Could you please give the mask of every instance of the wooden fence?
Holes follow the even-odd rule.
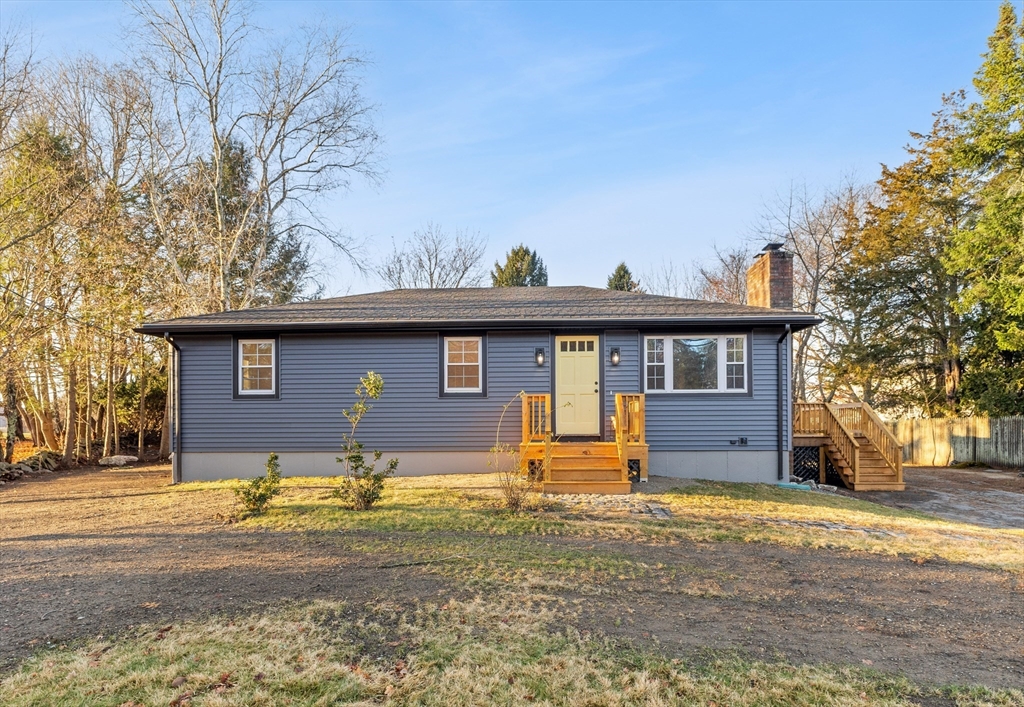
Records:
[[[903,462],[911,464],[929,466],[945,466],[959,462],[976,462],[1000,466],[1024,467],[1024,417],[991,418],[977,417],[941,419],[905,419],[890,423],[890,427],[903,447]]]

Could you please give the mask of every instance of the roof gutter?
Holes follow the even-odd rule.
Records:
[[[173,339],[170,332],[164,332],[163,337],[173,349],[170,364],[168,368],[168,387],[167,394],[170,398],[170,419],[172,443],[171,450],[172,484],[176,484],[182,482],[181,465],[180,403],[179,381],[180,377],[180,361],[181,349]]]
[[[785,342],[791,333],[791,324],[785,324],[785,330],[778,340],[777,345],[777,372],[778,376],[777,395],[778,408],[777,413],[777,436],[778,460],[777,477],[779,481],[788,480],[784,477],[785,465],[785,440],[784,417],[785,396],[786,394],[784,360]]]
[[[798,331],[818,324],[824,321],[815,316],[789,318],[765,317],[716,317],[688,318],[625,318],[621,319],[581,318],[558,320],[512,320],[508,319],[444,320],[301,322],[244,322],[207,324],[158,322],[134,328],[137,333],[166,337],[168,333],[197,335],[247,332],[256,333],[338,333],[351,331],[434,332],[442,330],[461,330],[478,329],[515,331],[545,329],[666,329],[678,327],[729,330],[738,327],[771,328],[785,325],[789,330]]]

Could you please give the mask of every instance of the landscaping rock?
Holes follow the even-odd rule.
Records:
[[[99,460],[98,464],[102,466],[123,466],[127,464],[139,461],[138,457],[127,455],[116,455],[112,456],[104,457]]]
[[[542,494],[542,497],[558,501],[573,512],[582,512],[587,514],[600,516],[620,514],[626,512],[632,515],[651,518],[658,520],[668,520],[672,518],[671,513],[668,509],[658,504],[638,499],[630,495],[574,494]]]

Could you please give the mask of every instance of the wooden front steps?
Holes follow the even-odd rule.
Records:
[[[598,442],[561,442],[553,438],[550,421],[550,394],[523,394],[522,426],[523,432],[520,455],[525,474],[531,469],[539,473],[541,489],[544,493],[567,494],[585,493],[600,494],[630,494],[632,486],[629,477],[629,462],[635,460],[640,462],[640,478],[646,481],[648,448],[644,436],[644,396],[640,394],[616,394],[616,415],[611,419],[616,441]]]
[[[552,451],[549,471],[542,485],[543,493],[580,493],[627,494],[631,492],[631,482],[622,480],[621,466],[617,448],[615,442],[595,442],[591,443],[552,443]]]
[[[624,480],[617,447],[614,442],[572,442],[568,443],[550,442],[549,452],[550,456],[548,467],[541,482],[542,492],[563,494],[582,493],[609,494],[627,494],[631,492],[631,482]],[[521,454],[524,460],[543,463],[545,448],[543,443],[521,444]]]

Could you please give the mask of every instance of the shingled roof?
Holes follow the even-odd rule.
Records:
[[[819,323],[819,318],[807,313],[576,286],[553,287],[522,287],[396,290],[187,317],[148,323],[135,330],[147,334],[216,332],[337,331],[364,329],[418,329],[493,328],[670,325],[717,325],[772,326],[790,324],[795,331]]]

